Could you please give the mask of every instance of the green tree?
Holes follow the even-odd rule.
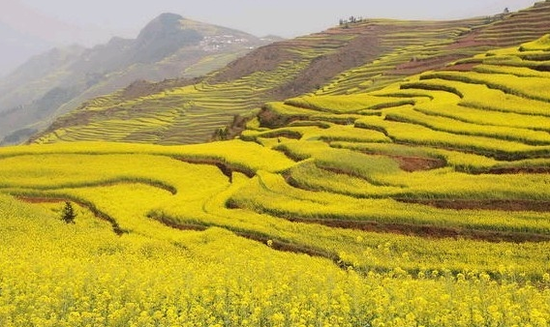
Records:
[[[76,214],[72,205],[70,202],[66,201],[61,213],[61,218],[65,223],[70,224],[70,223],[74,224],[75,222]]]

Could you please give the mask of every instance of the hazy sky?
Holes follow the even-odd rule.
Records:
[[[168,12],[179,14],[187,18],[241,30],[259,36],[273,34],[289,38],[321,31],[337,24],[340,18],[346,18],[352,15],[370,18],[429,19],[450,19],[490,15],[502,12],[507,7],[513,11],[531,6],[537,0],[353,0],[195,0],[0,0],[0,79],[30,58],[30,56],[41,53],[54,46],[78,43],[89,47],[106,42],[113,36],[135,38],[141,28],[161,13]]]
[[[506,7],[513,11],[533,5],[535,0],[354,0],[275,0],[271,1],[237,0],[92,0],[88,1],[76,0],[0,0],[0,20],[18,29],[35,36],[65,43],[72,41],[90,44],[108,40],[112,36],[135,37],[140,29],[149,21],[162,12],[173,12],[188,18],[242,30],[258,36],[274,34],[286,37],[291,37],[319,31],[336,24],[339,18],[354,16],[417,19],[445,19],[494,14],[501,12]]]

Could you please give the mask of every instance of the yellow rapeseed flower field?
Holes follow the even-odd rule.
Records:
[[[359,89],[344,95],[337,92],[355,72],[340,76],[333,89],[338,95],[312,95],[266,104],[239,139],[187,146],[96,142],[64,142],[0,148],[0,327],[38,326],[354,326],[393,327],[426,326],[549,326],[550,320],[550,156],[548,80],[545,57],[549,49],[548,37],[524,46],[496,51],[474,58],[482,70],[424,73],[365,95]],[[201,98],[189,86],[139,101],[159,101],[166,96],[193,95],[206,106],[217,106],[217,99]],[[62,221],[63,207],[70,205],[76,210],[74,225]],[[113,98],[98,98],[91,103],[97,112],[109,107]],[[175,114],[145,118],[141,123],[154,124],[175,118]],[[110,139],[124,138],[128,130],[114,129]],[[270,74],[258,72],[249,77],[256,83]],[[228,97],[249,85],[242,81],[235,85]],[[38,142],[64,138],[60,133]]]
[[[68,226],[54,217],[61,206],[56,204],[24,205],[4,195],[0,199],[0,232],[3,242],[0,252],[0,323],[4,326],[233,326],[355,326],[369,324],[373,326],[396,326],[425,325],[453,326],[529,324],[533,326],[545,326],[550,318],[549,304],[550,294],[531,283],[509,281],[497,282],[485,273],[465,272],[455,276],[449,271],[428,271],[412,275],[399,267],[383,273],[371,272],[364,275],[351,268],[343,271],[325,259],[313,258],[307,255],[278,252],[265,245],[238,237],[230,232],[215,228],[202,232],[180,232],[177,239],[162,239],[165,228],[160,228],[151,235],[132,233],[120,237],[111,232],[107,224],[99,221],[83,208],[78,208],[78,224]]]

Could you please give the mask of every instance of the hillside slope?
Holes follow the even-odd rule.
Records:
[[[190,78],[202,75],[223,66],[254,48],[270,43],[272,39],[261,39],[246,33],[222,27],[192,21],[175,14],[162,14],[147,25],[140,33],[135,40],[114,38],[106,44],[87,49],[76,47],[52,50],[42,55],[33,58],[0,82],[0,138],[20,130],[6,139],[3,143],[14,143],[28,138],[30,131],[37,131],[47,126],[56,116],[73,110],[86,100],[102,95],[108,94],[137,80],[160,81],[173,78]]]
[[[231,123],[234,115],[248,115],[266,102],[291,97],[310,92],[329,94],[361,93],[378,89],[412,74],[431,69],[439,69],[451,62],[500,46],[518,45],[522,42],[545,35],[549,28],[550,2],[545,2],[517,13],[486,18],[445,22],[401,21],[371,19],[333,28],[323,32],[263,47],[232,63],[196,84],[182,87],[172,84],[165,88],[154,87],[138,92],[132,87],[114,94],[89,101],[73,112],[56,120],[49,129],[33,138],[36,142],[50,142],[95,140],[171,144],[201,143],[211,138],[214,131]],[[232,131],[219,130],[216,136],[223,137]]]
[[[0,233],[4,246],[0,247],[2,290],[0,301],[0,322],[26,324],[68,322],[72,326],[119,324],[274,326],[299,325],[374,326],[547,326],[550,318],[550,76],[550,35],[510,48],[495,49],[453,63],[441,69],[412,76],[369,93],[322,95],[309,94],[265,105],[257,117],[249,122],[240,140],[180,146],[98,142],[63,142],[0,148]],[[77,207],[76,225],[66,225],[58,217],[65,200]]]

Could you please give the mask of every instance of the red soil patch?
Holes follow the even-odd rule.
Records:
[[[201,82],[202,78],[184,79],[186,78],[179,78],[175,79],[169,79],[159,82],[151,82],[143,80],[138,80],[134,82],[122,90],[122,98],[129,100],[146,96],[158,93],[171,88],[182,87],[190,85],[197,84]]]
[[[453,50],[455,49],[468,48],[485,45],[485,43],[483,42],[478,41],[477,39],[480,33],[479,31],[473,31],[457,40],[456,42],[448,46],[447,49]]]
[[[233,61],[215,75],[207,80],[212,84],[230,82],[251,74],[257,71],[273,71],[283,62],[296,59],[298,56],[290,51],[292,48],[289,41],[283,41],[261,47],[253,51],[246,56]]]
[[[62,199],[52,198],[44,198],[32,197],[28,197],[20,196],[22,197],[17,197],[18,200],[28,203],[36,204],[45,203],[60,203],[66,201]]]
[[[456,54],[443,55],[443,56],[426,59],[418,60],[412,60],[409,62],[399,65],[393,70],[388,72],[388,74],[411,75],[431,70],[436,70],[444,68],[448,63],[465,57],[464,55]]]
[[[281,87],[276,89],[271,92],[275,98],[288,98],[309,92],[327,83],[333,78],[342,72],[352,68],[360,66],[377,58],[384,52],[380,45],[380,41],[375,31],[369,31],[369,33],[359,35],[345,44],[341,44],[335,52],[325,54],[314,59],[309,66],[298,74],[298,76]]]
[[[440,69],[440,70],[445,71],[454,71],[467,72],[472,71],[474,67],[478,65],[479,64],[473,63],[469,63],[467,64],[458,64],[449,66],[445,66],[445,67]]]
[[[430,170],[445,167],[447,163],[441,159],[430,158],[420,157],[394,156],[388,156],[393,159],[399,163],[399,167],[403,170],[409,172]]]

